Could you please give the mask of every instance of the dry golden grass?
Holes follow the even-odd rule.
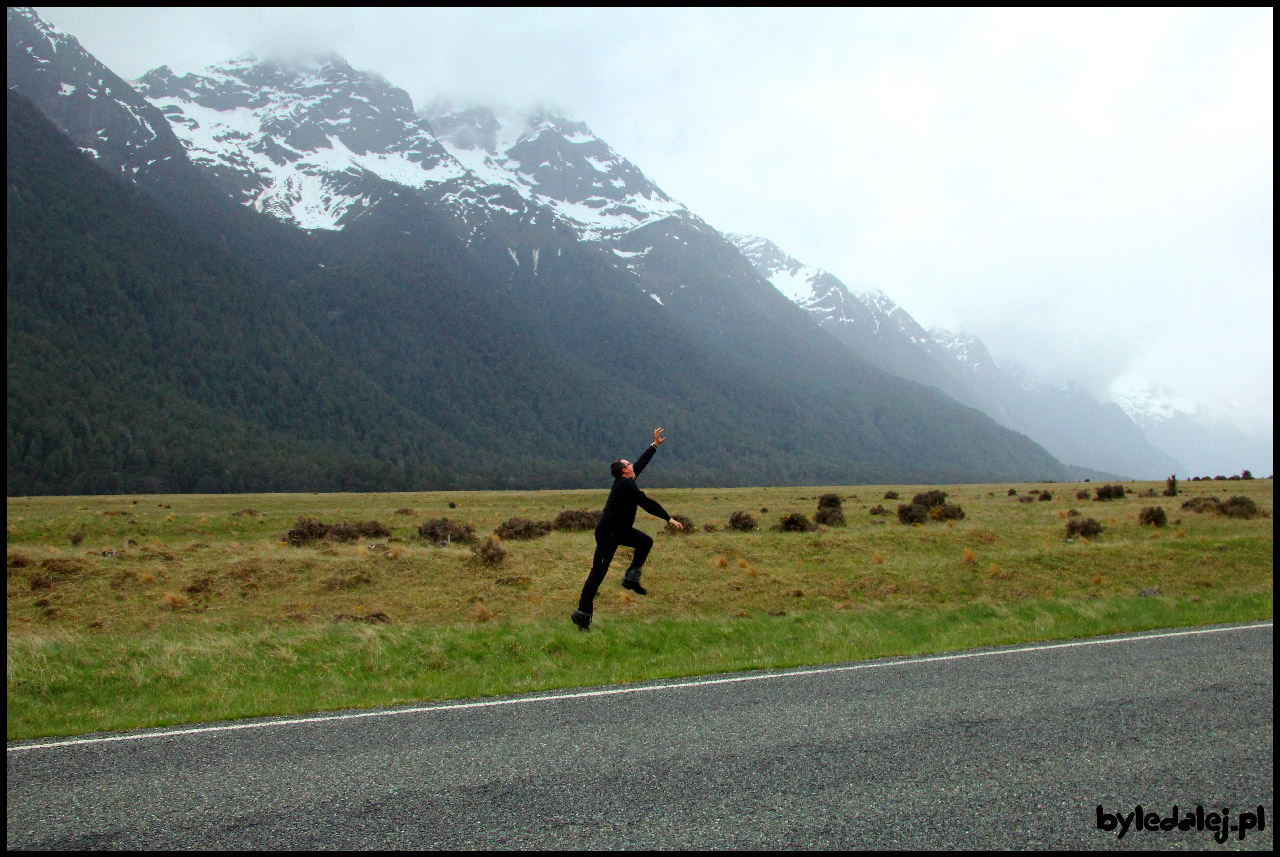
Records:
[[[594,541],[591,532],[555,533],[537,540],[502,542],[508,557],[495,569],[476,563],[468,545],[433,546],[416,537],[419,522],[444,517],[473,525],[481,540],[512,516],[548,521],[565,509],[599,509],[605,491],[384,494],[9,498],[8,633],[13,636],[59,628],[130,636],[172,623],[243,628],[384,618],[394,624],[432,624],[547,619],[571,611],[590,563]],[[949,486],[948,502],[964,506],[966,519],[909,527],[867,513],[891,487],[908,496],[919,486],[865,486],[835,488],[649,489],[668,508],[690,517],[697,526],[684,534],[668,535],[657,520],[641,515],[638,525],[656,537],[645,580],[650,596],[634,599],[618,586],[628,553],[622,549],[597,601],[597,612],[644,619],[719,616],[886,606],[955,605],[969,602],[1127,595],[1157,587],[1165,595],[1211,587],[1270,587],[1272,518],[1241,520],[1180,510],[1181,501],[1198,494],[1251,496],[1269,515],[1272,509],[1272,481],[1252,481],[1182,483],[1182,495],[1160,501],[1176,528],[1168,532],[1138,525],[1137,512],[1153,501],[1135,496],[1153,483],[1134,483],[1134,496],[1102,503],[1074,499],[1078,486],[1056,486],[1054,502],[1020,503],[1002,485]],[[329,522],[378,520],[391,529],[392,537],[290,548],[282,536],[302,516]],[[777,523],[787,513],[814,514],[819,495],[839,492],[848,524],[806,533],[778,532]],[[1079,507],[1105,527],[1094,540],[1065,538],[1065,507]],[[755,514],[762,527],[751,534],[729,530],[724,522],[739,509]]]

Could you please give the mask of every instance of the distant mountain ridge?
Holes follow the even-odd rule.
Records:
[[[927,331],[880,290],[855,294],[834,275],[790,257],[773,242],[754,236],[735,234],[729,236],[765,279],[806,311],[850,349],[881,368],[934,387],[962,403],[975,407],[1001,424],[1032,437],[1060,460],[1106,473],[1150,479],[1186,471],[1183,465],[1148,442],[1140,428],[1115,404],[1099,402],[1083,390],[1069,385],[1050,385],[1032,380],[1024,373],[1000,368],[980,339],[936,328]]]
[[[389,484],[418,486],[565,487],[596,484],[602,461],[630,454],[624,438],[660,423],[677,439],[653,473],[653,484],[825,484],[1065,479],[1069,471],[1040,446],[931,388],[882,370],[841,344],[762,277],[731,241],[659,189],[580,122],[546,114],[507,118],[481,108],[414,111],[404,92],[333,57],[289,67],[241,59],[189,75],[158,68],[139,81],[144,108],[114,84],[87,102],[70,100],[96,62],[71,41],[53,39],[30,11],[9,9],[9,92],[26,95],[108,174],[135,183],[199,242],[252,271],[253,287],[280,304],[279,330],[299,330],[295,351],[337,378],[363,378],[405,432],[440,436],[440,445],[405,446],[355,420],[341,383],[306,408],[241,402],[281,444],[292,436],[307,464],[292,469],[320,486],[364,485],[379,471]],[[19,432],[10,421],[10,492],[56,477],[65,442],[56,411],[40,414],[38,401],[94,401],[74,371],[42,383]],[[66,327],[76,342],[76,315],[46,317],[44,297],[68,271],[48,264],[37,241],[11,260],[34,297],[9,324]],[[45,180],[44,152],[24,150],[20,166],[30,177],[19,215],[59,230],[76,197]],[[269,334],[230,353],[189,350],[172,376],[201,394],[202,407],[227,408],[237,399],[230,381],[201,385],[198,367],[272,351]],[[171,485],[175,474],[155,471],[155,455],[109,456],[79,466],[112,469],[119,484]],[[146,141],[136,133],[103,136],[86,113],[153,129],[172,154],[167,162],[137,158]],[[144,290],[136,311],[160,318],[199,312],[168,287]],[[233,490],[216,450],[202,449],[195,460],[206,490]],[[161,283],[164,269],[134,272],[127,248],[101,245],[125,279]],[[10,366],[10,389],[31,390],[39,354]],[[328,457],[302,438],[343,437],[344,450]],[[274,368],[303,384],[308,370],[287,361]],[[134,435],[158,436],[163,428],[124,425]],[[43,192],[64,208],[28,207]],[[90,427],[106,417],[89,410],[82,415]],[[119,388],[122,402],[146,389]],[[247,386],[250,400],[269,388]]]

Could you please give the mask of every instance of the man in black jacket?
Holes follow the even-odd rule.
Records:
[[[634,556],[621,585],[641,595],[648,593],[640,584],[642,566],[653,544],[652,538],[634,527],[636,512],[640,508],[682,530],[684,526],[664,510],[660,504],[649,498],[636,486],[635,479],[651,460],[657,449],[665,440],[662,427],[654,431],[654,440],[634,464],[622,458],[610,464],[615,481],[595,531],[596,547],[592,568],[582,590],[578,609],[571,618],[581,631],[588,631],[591,622],[594,598],[618,547],[627,546],[634,548]]]

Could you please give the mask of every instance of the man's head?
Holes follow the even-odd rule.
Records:
[[[610,471],[614,479],[622,477],[631,478],[635,478],[634,470],[631,462],[625,459],[620,459],[613,462],[610,466]]]

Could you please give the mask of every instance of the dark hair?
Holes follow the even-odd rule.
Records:
[[[611,463],[610,468],[611,475],[616,479],[620,477],[625,467],[622,458]]]

